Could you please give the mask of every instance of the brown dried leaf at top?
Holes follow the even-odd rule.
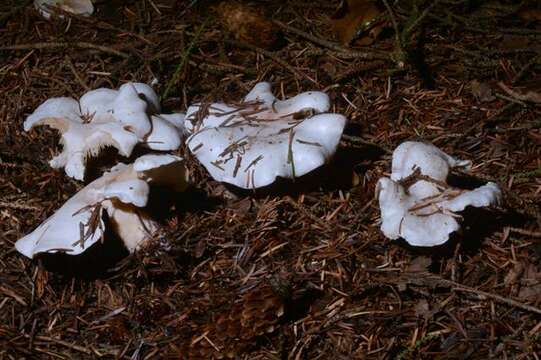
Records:
[[[533,2],[527,3],[529,2],[525,2],[525,3],[521,5],[516,15],[521,19],[527,22],[534,22],[538,21],[541,22],[541,5],[539,4],[535,4],[535,6]]]
[[[382,15],[383,11],[378,6],[375,1],[367,0],[345,0],[333,17],[332,24],[335,32],[340,42],[344,45],[350,45],[353,41],[357,45],[369,45],[373,43],[384,28],[385,21]]]
[[[251,5],[235,1],[223,1],[215,7],[215,11],[223,28],[232,35],[236,40],[244,42],[260,47],[268,49],[275,49],[281,46],[284,40],[283,35],[279,29],[269,20],[261,10]]]

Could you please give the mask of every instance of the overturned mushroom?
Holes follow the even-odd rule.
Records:
[[[49,19],[51,16],[55,8],[58,8],[62,10],[76,15],[89,16],[94,12],[94,8],[91,0],[34,0],[34,6],[40,13],[44,18]]]
[[[256,85],[240,104],[231,105],[216,103],[210,105],[198,104],[190,107],[186,113],[185,127],[192,134],[187,141],[190,150],[205,167],[214,179],[248,189],[262,187],[273,183],[277,177],[294,178],[305,174],[321,166],[332,157],[335,152],[344,128],[346,120],[344,116],[339,114],[327,113],[330,107],[329,97],[321,92],[305,92],[284,101],[277,100],[271,92],[270,84],[263,82]]]
[[[187,186],[187,172],[182,158],[165,154],[163,155],[146,155],[139,158],[132,164],[118,164],[102,176],[85,187],[71,198],[59,209],[32,232],[16,242],[15,248],[24,255],[31,258],[40,253],[64,252],[71,255],[78,255],[103,238],[105,231],[102,215],[105,210],[114,225],[114,230],[129,251],[133,252],[149,241],[157,228],[157,224],[143,209],[147,204],[149,193],[149,185],[167,186],[177,191],[183,191]]]
[[[419,142],[405,142],[395,149],[393,154],[391,178],[382,178],[377,182],[376,195],[379,201],[382,222],[381,229],[385,236],[393,240],[402,238],[412,246],[433,246],[440,245],[448,241],[450,234],[460,230],[460,221],[461,217],[457,212],[463,211],[467,206],[478,207],[486,207],[498,204],[501,200],[501,191],[495,183],[490,182],[471,191],[455,188],[447,184],[447,178],[451,169],[459,167],[469,167],[471,162],[457,160],[446,154],[433,145]]]
[[[137,143],[143,143],[150,148],[163,151],[174,150],[180,146],[183,134],[183,114],[159,114],[160,107],[157,95],[148,85],[139,83],[126,83],[117,90],[103,88],[90,91],[82,96],[80,101],[65,97],[48,99],[37,108],[24,122],[24,129],[28,131],[35,126],[47,125],[61,132],[62,152],[50,161],[50,165],[55,168],[65,168],[66,175],[82,181],[85,173],[86,159],[90,156],[97,156],[103,147],[110,146],[116,148],[122,156],[130,156]]]

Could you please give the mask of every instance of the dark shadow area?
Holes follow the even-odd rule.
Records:
[[[468,190],[472,190],[487,184],[487,181],[478,178],[472,175],[466,173],[460,172],[462,173],[452,173],[448,175],[447,182],[450,186],[462,189]]]
[[[87,159],[86,163],[84,179],[86,185],[100,177],[106,172],[110,171],[111,168],[120,163],[131,164],[138,158],[152,152],[152,150],[138,145],[133,149],[132,153],[128,158],[119,154],[117,149],[109,146],[102,149],[97,156],[92,156]]]
[[[66,276],[88,279],[106,278],[113,276],[124,269],[129,265],[130,260],[126,258],[129,254],[122,241],[113,230],[115,226],[111,222],[105,210],[102,216],[105,230],[104,241],[95,243],[80,255],[70,255],[66,253],[49,253],[41,254],[38,258],[42,263],[46,270]],[[175,213],[190,211],[202,211],[211,210],[222,203],[221,199],[208,197],[204,192],[196,189],[191,189],[181,193],[176,193],[166,188],[158,187],[152,187],[149,197],[149,202],[145,210],[148,214],[153,214],[152,218],[159,222],[171,217]],[[178,263],[193,263],[191,255],[183,251],[172,250],[170,254]],[[154,272],[160,275],[172,272],[171,268],[163,267],[159,269],[150,269],[149,272]],[[153,243],[141,251],[147,253],[152,250]]]
[[[111,268],[121,260],[129,255],[128,251],[124,246],[122,242],[111,229],[113,228],[105,211],[102,217],[105,226],[104,241],[95,243],[83,253],[79,255],[69,255],[65,253],[47,253],[41,254],[37,257],[42,263],[46,270],[70,277],[78,277],[86,279],[93,279],[102,278],[106,276],[111,276]]]
[[[230,184],[223,183],[227,189],[240,197],[249,196],[256,198],[262,198],[268,196],[296,196],[301,194],[319,190],[326,191],[345,190],[350,189],[353,185],[353,172],[362,173],[366,168],[363,164],[364,162],[373,161],[380,158],[384,153],[382,150],[375,146],[363,146],[361,147],[339,147],[335,155],[329,163],[302,176],[293,179],[277,178],[275,182],[267,186],[255,189],[242,189]]]
[[[130,163],[129,158],[119,155],[119,154],[116,148],[108,146],[101,150],[97,156],[92,156],[87,158],[84,177],[85,185],[93,181],[102,176],[104,172],[108,171],[115,165],[119,163]]]
[[[167,187],[151,186],[147,205],[144,210],[153,215],[152,218],[157,221],[162,221],[170,217],[175,213],[210,211],[224,203],[223,198],[209,196],[203,191],[192,187],[183,192],[176,192]]]
[[[422,81],[423,88],[431,90],[435,89],[435,79],[429,66],[426,61],[425,46],[426,41],[425,30],[422,26],[420,32],[415,40],[415,45],[408,54],[409,59],[411,63],[417,72],[419,77]]]
[[[462,230],[460,234],[456,232],[451,234],[449,240],[443,244],[432,247],[425,247],[413,246],[409,244],[403,239],[397,240],[397,244],[402,247],[413,253],[432,257],[434,263],[440,259],[453,257],[457,244],[461,244],[460,251],[464,254],[473,255],[478,252],[484,240],[496,232],[501,231],[507,226],[520,227],[526,220],[523,216],[513,211],[500,211],[468,206],[464,211],[457,213],[463,217],[461,222]]]
[[[318,289],[314,288],[308,288],[296,292],[290,296],[284,299],[284,316],[281,318],[281,322],[285,323],[289,323],[294,322],[302,318],[307,315],[310,310],[310,308],[317,300],[323,296],[324,292]]]

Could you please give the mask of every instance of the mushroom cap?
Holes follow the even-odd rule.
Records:
[[[177,156],[165,154],[161,155],[149,154],[150,155],[145,155],[137,159],[134,164],[134,170],[140,174],[140,177],[152,184],[168,187],[177,192],[182,192],[188,187],[189,181],[189,173],[185,166],[182,158]]]
[[[458,160],[448,155],[432,144],[423,142],[407,141],[398,146],[393,152],[392,161],[392,170],[391,179],[398,181],[406,178],[419,168],[421,174],[429,177],[437,181],[446,182],[450,169],[457,167],[469,168],[471,165],[471,161]],[[427,197],[439,193],[436,185],[427,181],[421,180],[411,186],[408,191],[415,194],[419,197]]]
[[[329,98],[325,93],[317,91],[310,91],[302,93],[288,99],[280,101],[271,93],[271,84],[267,82],[260,82],[246,95],[244,101],[245,103],[259,101],[269,106],[272,106],[275,111],[284,114],[290,114],[304,110],[312,109],[317,113],[327,112],[330,108],[330,102]]]
[[[83,243],[75,244],[81,238],[81,229],[80,224],[89,224],[93,208],[85,209],[88,205],[98,202],[99,200],[95,193],[81,191],[68,200],[63,206],[34,230],[34,231],[20,239],[15,243],[15,247],[20,253],[32,259],[36,254],[46,252],[65,252],[71,255],[77,255],[96,242],[103,236],[103,230],[104,224],[102,218],[100,209],[96,221],[96,225],[95,229]],[[84,229],[84,232],[88,229],[87,225]]]
[[[49,99],[40,105],[24,122],[24,129],[28,132],[33,126],[47,125],[57,130],[61,133],[62,152],[50,161],[50,165],[55,168],[65,167],[66,174],[79,180],[83,180],[85,171],[86,159],[90,156],[97,156],[102,149],[107,146],[115,147],[122,156],[130,156],[135,146],[139,143],[144,143],[151,149],[164,151],[175,150],[181,145],[185,131],[183,127],[184,114],[174,114],[150,115],[146,113],[155,109],[159,110],[159,103],[157,95],[148,85],[140,83],[126,83],[117,90],[101,88],[90,91],[83,95],[79,102],[71,98],[64,97]]]
[[[380,228],[386,237],[392,240],[403,238],[412,246],[434,246],[443,244],[448,240],[451,233],[459,230],[460,226],[454,217],[450,215],[437,212],[427,216],[426,214],[419,215],[414,212],[410,211],[420,200],[406,193],[402,185],[388,178],[382,178],[378,182],[376,192],[379,202],[382,223]]]
[[[419,168],[422,174],[430,177],[435,180],[442,181],[446,181],[450,169],[457,167],[464,167],[468,168],[472,165],[470,161],[458,160],[445,153],[432,144],[423,142],[407,141],[402,143],[394,150],[392,158],[392,173],[391,178],[396,181],[406,178],[414,172],[416,168]]]
[[[133,165],[119,164],[99,178],[89,184],[73,196],[59,209],[32,232],[17,241],[15,245],[16,249],[24,255],[31,258],[39,253],[63,251],[71,255],[78,255],[103,237],[105,224],[102,219],[103,210],[107,213],[115,225],[114,229],[120,237],[128,249],[132,252],[151,238],[152,234],[157,228],[157,224],[146,215],[142,210],[137,210],[147,204],[149,193],[149,183],[153,182],[172,186],[176,189],[185,188],[187,184],[186,172],[182,158],[169,155],[147,155],[137,159]],[[173,165],[179,172],[175,178],[172,173]],[[162,179],[160,171],[164,171]]]
[[[450,168],[458,166],[469,166],[470,162],[456,160],[430,144],[414,142],[406,142],[398,147],[393,154],[393,170],[390,178],[380,178],[376,187],[376,196],[379,202],[381,217],[381,230],[386,237],[393,240],[402,238],[412,246],[433,246],[440,245],[448,241],[451,233],[460,230],[460,225],[454,212],[463,211],[467,206],[478,207],[486,207],[499,204],[501,200],[501,191],[495,183],[488,183],[476,189],[470,191],[449,188],[441,189],[441,185],[446,185],[446,180]],[[429,176],[440,183],[437,187],[435,183],[423,180],[417,180],[413,185],[406,189],[399,181],[413,173],[415,168],[420,168],[421,174]]]
[[[154,91],[152,87],[144,83],[133,82],[131,83],[126,83],[122,85],[119,89],[119,91],[122,91],[124,87],[133,86],[138,94],[140,98],[146,102],[149,108],[149,113],[154,114],[161,112],[161,108],[159,98],[155,91]]]
[[[492,182],[488,182],[488,183],[471,191],[465,192],[451,199],[446,201],[442,204],[442,208],[455,212],[463,211],[467,206],[480,207],[497,206],[501,204],[502,200],[502,192],[498,185]]]
[[[57,7],[65,11],[78,15],[86,16],[90,16],[94,12],[94,8],[91,0],[34,0],[34,6],[40,13],[45,19],[50,19],[51,15],[51,8]]]
[[[80,123],[82,122],[79,104],[75,99],[66,97],[60,97],[56,98],[52,98],[47,100],[38,106],[34,112],[27,117],[23,124],[24,131],[28,131],[35,126],[41,119],[54,117],[57,118],[63,118],[75,122]]]
[[[140,157],[136,159],[133,165],[134,170],[140,173],[144,173],[148,171],[155,170],[162,167],[178,162],[179,163],[183,161],[181,157],[173,155],[167,154],[148,154]]]
[[[191,106],[187,111],[185,123],[186,129],[193,132],[187,142],[189,148],[214,179],[232,184],[245,189],[262,187],[273,183],[277,177],[292,178],[303,175],[321,166],[332,157],[335,152],[345,125],[346,119],[341,114],[319,113],[330,108],[328,96],[320,92],[306,92],[284,101],[277,100],[270,91],[270,83],[258,83],[240,105],[212,104],[209,112],[200,123],[196,123],[200,105]],[[312,116],[303,113],[308,110],[317,114]]]
[[[129,156],[135,146],[139,141],[138,137],[130,131],[127,131],[123,125],[117,122],[95,123],[81,123],[58,117],[45,118],[33,123],[33,126],[46,125],[58,130],[61,134],[61,142],[63,146],[62,152],[50,161],[50,165],[54,168],[60,168],[64,167],[67,175],[79,180],[83,180],[86,167],[86,159],[90,156],[96,156],[105,146],[112,146],[116,148],[122,156]]]
[[[113,99],[117,96],[118,92],[117,90],[105,88],[97,88],[99,89],[92,90],[86,93],[80,98],[79,102],[81,114],[87,116],[92,117],[92,122],[103,122],[114,121],[113,110]]]
[[[149,116],[147,114],[147,109],[148,105],[146,101],[140,98],[135,86],[133,83],[128,83],[121,86],[116,96],[113,101],[113,110],[115,119],[125,125],[141,139],[150,133],[152,127]]]
[[[159,115],[151,115],[152,129],[146,140],[145,145],[149,148],[154,150],[165,151],[175,150],[179,148],[182,143],[183,137],[183,131],[175,126],[175,124],[166,119],[170,118],[174,119],[174,114],[169,115],[161,114]]]

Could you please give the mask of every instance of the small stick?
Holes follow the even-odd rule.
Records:
[[[24,44],[20,44],[8,46],[4,46],[0,47],[0,51],[2,50],[6,51],[11,50],[24,50],[35,49],[42,50],[62,48],[68,48],[72,47],[86,49],[91,49],[128,59],[131,56],[128,54],[103,45],[98,45],[86,42],[75,42],[71,43],[65,42],[40,42],[42,43]]]
[[[504,90],[507,94],[516,99],[523,101],[531,102],[536,103],[541,103],[541,94],[530,91],[525,94],[522,94],[515,91],[506,86],[501,80],[498,84],[501,89]]]
[[[293,139],[295,135],[295,133],[293,127],[291,127],[289,131],[288,153],[288,157],[287,162],[291,164],[292,172],[292,176],[294,180],[296,176],[295,171],[294,159],[292,146],[293,144]]]
[[[267,57],[288,70],[299,77],[308,79],[308,80],[317,85],[319,85],[318,82],[303,72],[295,68],[285,61],[276,56],[274,53],[253,45],[246,43],[233,40],[225,40],[232,45],[249,49],[257,52]]]
[[[263,155],[260,155],[257,157],[251,162],[249,164],[244,170],[245,173],[253,166],[257,164],[257,162],[259,162],[262,158],[263,160]]]
[[[387,0],[383,0],[383,2],[389,14],[395,33],[395,38],[396,44],[398,48],[401,51],[403,51],[402,43],[400,37],[398,25],[393,11],[389,4]]]
[[[535,56],[523,67],[521,69],[516,75],[513,80],[512,83],[514,85],[521,81],[521,80],[525,75],[528,70],[537,62],[541,60],[541,55],[536,55],[538,56]]]
[[[355,51],[344,48],[337,44],[333,42],[327,40],[321,39],[315,36],[298,29],[285,24],[279,21],[275,20],[272,22],[277,25],[286,31],[292,33],[301,37],[316,44],[340,53],[345,54],[352,58],[357,58],[367,60],[380,59],[378,60],[389,59],[389,57],[375,52],[361,51]]]
[[[424,272],[416,272],[409,275],[405,274],[408,280],[411,284],[424,286],[439,287],[439,286],[452,287],[453,291],[460,292],[465,292],[472,293],[492,299],[498,302],[502,303],[534,313],[541,314],[541,309],[500,295],[483,291],[464,285],[458,283],[454,281],[445,279],[439,276],[435,276]]]
[[[182,52],[182,56],[180,61],[177,66],[173,75],[169,82],[167,83],[162,99],[167,99],[171,89],[174,85],[179,79],[181,73],[188,61],[189,56],[194,49],[201,35],[203,30],[206,26],[208,17],[200,26],[197,30],[192,40],[186,49]]]
[[[233,175],[234,179],[237,175],[239,169],[241,165],[242,157],[243,156],[237,155],[237,158],[235,166],[233,173]]]
[[[91,90],[91,89],[81,77],[77,71],[71,60],[67,55],[65,58],[65,60],[66,62],[71,72],[72,72],[76,79],[80,84],[87,92]]]
[[[410,34],[414,28],[418,26],[427,15],[429,15],[429,12],[437,5],[440,0],[435,0],[428,6],[425,9],[419,16],[409,27],[404,30],[403,34],[406,36]]]
[[[495,294],[472,288],[466,287],[462,287],[461,285],[452,289],[455,291],[474,293],[478,295],[484,296],[486,297],[502,303],[528,311],[536,313],[541,315],[541,309],[527,304],[522,303],[512,299],[508,298]]]
[[[523,235],[534,237],[541,238],[541,231],[531,231],[519,228],[512,227],[508,227],[509,230],[516,233]]]
[[[322,145],[321,144],[317,142],[313,142],[305,141],[300,139],[296,139],[297,142],[301,144],[314,146],[318,147],[322,147]]]

